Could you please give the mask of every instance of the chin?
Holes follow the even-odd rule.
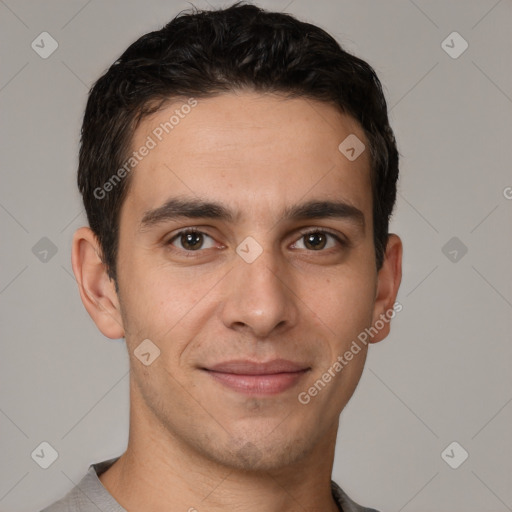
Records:
[[[266,437],[256,439],[254,435],[240,438],[236,441],[232,439],[223,449],[212,451],[212,443],[204,447],[208,451],[207,456],[213,461],[235,470],[256,473],[266,473],[276,471],[299,462],[307,457],[312,451],[314,446],[312,437],[307,438],[290,436],[289,430],[282,439],[278,436]]]

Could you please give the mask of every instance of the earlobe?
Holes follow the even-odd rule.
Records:
[[[401,239],[396,234],[389,234],[383,264],[378,274],[377,287],[372,324],[378,332],[369,340],[372,343],[376,343],[386,338],[390,331],[390,313],[394,313],[395,309],[394,306],[401,280],[402,274],[402,251],[403,251]]]
[[[72,245],[72,267],[79,289],[81,299],[87,311],[101,332],[110,339],[118,339],[124,337],[124,331],[118,298],[114,283],[109,277],[105,266],[101,258],[101,250],[96,236],[89,227],[82,227],[75,232]]]

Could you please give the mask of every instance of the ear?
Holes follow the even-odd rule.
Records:
[[[72,265],[74,274],[79,287],[81,299],[87,311],[101,332],[108,338],[117,339],[124,337],[124,331],[118,298],[114,281],[109,278],[106,267],[101,258],[101,249],[96,236],[89,227],[82,227],[75,232],[72,245]]]
[[[375,326],[376,322],[379,321],[376,327],[379,326],[383,327],[375,330],[379,331],[369,340],[372,343],[376,343],[386,338],[390,331],[390,319],[389,315],[381,317],[384,314],[395,311],[394,305],[400,284],[402,275],[402,251],[403,251],[401,239],[396,234],[389,234],[383,264],[378,273],[377,282],[377,286],[372,325]]]

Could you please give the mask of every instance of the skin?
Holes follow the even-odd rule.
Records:
[[[130,357],[130,432],[127,452],[99,479],[125,510],[177,511],[196,510],[285,511],[337,511],[330,489],[330,484],[339,416],[355,389],[363,371],[367,350],[365,346],[306,406],[297,400],[298,392],[305,391],[348,349],[354,339],[394,305],[400,282],[402,246],[398,236],[390,235],[382,268],[376,272],[368,149],[351,163],[337,147],[351,133],[367,144],[361,125],[329,104],[247,91],[198,100],[198,104],[136,167],[121,214],[117,270],[119,294],[107,276],[97,239],[89,228],[80,228],[74,236],[72,262],[84,305],[102,333],[109,338],[125,338]],[[293,387],[275,395],[244,394],[225,387],[200,368],[232,359],[270,360],[282,358],[302,363],[310,368]],[[145,213],[176,197],[219,202],[239,215],[233,222],[208,218],[175,218],[140,229]],[[283,209],[310,201],[343,201],[359,209],[364,216],[364,228],[350,218],[285,219]],[[154,129],[185,102],[178,101],[146,119],[136,128],[132,148],[139,148]],[[144,339],[150,339],[160,350],[160,356],[147,367],[136,358],[133,352]],[[256,260],[249,264],[236,253],[236,247],[249,235],[264,249]],[[202,232],[192,248],[176,233],[189,226]],[[302,233],[306,227],[318,232],[312,245]],[[388,322],[371,341],[383,340],[389,332]],[[349,242],[343,245],[324,230]]]

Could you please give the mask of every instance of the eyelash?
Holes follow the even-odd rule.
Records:
[[[312,234],[325,234],[330,236],[336,240],[340,246],[345,248],[349,246],[349,242],[336,234],[327,229],[323,228],[322,229],[316,228],[310,228],[310,229],[299,230],[300,236],[297,241],[306,236]],[[190,254],[191,253],[199,252],[202,250],[193,251],[175,248],[173,247],[172,243],[181,236],[189,234],[200,234],[205,235],[213,239],[214,238],[204,232],[194,228],[187,228],[178,232],[164,244],[178,251],[183,252]],[[327,252],[330,250],[329,249],[325,250],[314,251],[312,250],[308,252]]]
[[[330,236],[336,240],[341,247],[348,247],[348,241],[345,239],[327,229],[323,228],[322,229],[316,228],[308,229],[299,231],[300,235],[299,239],[311,234],[325,234]],[[323,250],[316,252],[327,252],[328,250],[323,251]],[[314,250],[309,252],[315,252]]]

